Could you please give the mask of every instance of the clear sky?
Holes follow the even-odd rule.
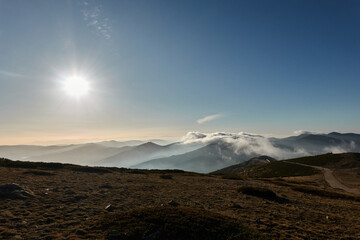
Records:
[[[237,132],[243,131],[278,136],[290,135],[297,129],[321,132],[360,132],[360,1],[303,0],[283,1],[256,0],[212,1],[168,1],[106,0],[100,1],[0,0],[0,144],[69,142],[109,139],[181,137],[189,131],[212,132],[218,131]],[[75,76],[80,76],[88,82],[89,91],[81,96],[73,96],[64,90],[64,81]]]

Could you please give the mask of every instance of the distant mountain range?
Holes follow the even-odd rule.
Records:
[[[343,134],[334,132],[327,134],[314,134],[308,133],[290,137],[286,138],[279,138],[281,139],[274,138],[270,139],[274,146],[276,147],[288,149],[294,151],[297,149],[302,149],[311,155],[318,154],[321,152],[348,152],[352,151],[359,152],[360,150],[360,134],[348,133]]]
[[[97,162],[99,165],[104,166],[129,167],[153,159],[161,157],[167,157],[172,155],[181,154],[189,151],[197,147],[196,145],[192,144],[187,145],[178,143],[175,143],[162,146],[151,142],[148,142],[143,144],[130,148],[125,151],[122,151],[114,155]]]
[[[161,140],[148,141],[150,142],[136,140],[130,141],[108,141],[93,143],[66,145],[44,146],[19,145],[15,146],[0,146],[0,157],[17,160],[71,163],[95,166],[107,166],[150,169],[180,169],[190,171],[206,173],[244,162],[252,158],[263,155],[269,156],[269,158],[283,159],[320,154],[331,152],[335,153],[348,152],[360,152],[360,134],[332,132],[328,134],[317,134],[309,133],[283,138],[267,138],[259,135],[222,133],[205,134],[199,133],[192,134],[190,139],[183,139],[179,142],[168,144]]]
[[[243,155],[239,155],[235,153],[231,145],[224,142],[216,142],[218,143],[213,143],[192,151],[183,154],[162,158],[155,159],[131,166],[134,168],[151,169],[180,169],[188,171],[201,172],[207,172],[213,170],[218,169],[225,165],[230,165],[241,161],[244,157]]]

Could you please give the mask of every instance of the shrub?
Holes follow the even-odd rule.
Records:
[[[23,174],[28,174],[42,176],[50,176],[55,175],[54,173],[47,171],[34,170],[30,170],[28,171],[24,171]]]
[[[148,170],[133,169],[131,169],[127,171],[127,173],[136,174],[148,174],[147,171]]]
[[[122,213],[112,214],[107,214],[99,224],[108,233],[106,239],[124,239],[128,240],[143,239],[161,240],[162,239],[185,240],[203,240],[201,239],[214,240],[220,239],[229,240],[245,240],[263,239],[256,231],[251,229],[238,220],[207,211],[189,208],[177,207],[149,207],[147,208],[140,208]]]
[[[159,176],[161,177],[159,178],[165,179],[169,179],[169,180],[173,179],[173,176],[169,174],[164,174]]]
[[[78,172],[93,173],[103,174],[106,173],[111,173],[111,171],[107,169],[98,167],[75,167],[70,170]]]
[[[249,186],[243,186],[238,189],[238,192],[248,195],[249,195],[261,198],[268,200],[273,201],[280,203],[285,203],[290,201],[288,199],[277,196],[274,192],[269,189],[265,188]]]
[[[243,180],[244,178],[242,176],[234,174],[225,174],[221,176],[223,179],[240,180]]]

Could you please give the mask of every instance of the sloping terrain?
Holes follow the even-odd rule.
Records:
[[[302,176],[306,176],[316,174],[321,172],[317,169],[312,166],[319,166],[328,168],[334,170],[335,172],[344,169],[351,169],[356,172],[360,167],[360,153],[344,153],[342,154],[325,154],[321,155],[304,157],[286,160],[278,161],[266,164],[259,166],[253,167],[241,173],[243,175],[249,177],[255,177],[259,178],[264,177],[279,177]],[[300,163],[296,165],[292,163]]]
[[[96,168],[50,163],[15,162],[7,160],[0,160],[0,186],[14,182],[34,196],[24,199],[15,199],[3,197],[1,201],[2,211],[0,211],[0,239],[111,239],[133,233],[146,239],[178,231],[194,233],[213,231],[215,236],[222,230],[211,227],[213,223],[229,227],[233,233],[247,228],[254,229],[262,235],[260,239],[356,239],[360,237],[360,210],[359,199],[327,186],[321,177],[316,176],[275,179],[247,179],[229,180],[213,175],[204,175],[179,171],[155,171],[109,168]],[[184,216],[183,221],[188,221],[188,213],[195,216],[198,231],[193,230],[192,225],[179,226],[178,215]],[[242,187],[249,189],[261,189],[261,195],[238,190]],[[149,216],[143,219],[136,228],[136,223],[138,214]],[[267,197],[272,195],[279,199],[286,199],[286,201],[276,201]],[[239,229],[234,229],[232,222],[239,222]],[[169,226],[162,225],[169,220]],[[202,218],[205,213],[209,220]],[[111,221],[115,218],[121,221]],[[170,232],[162,231],[167,228]],[[163,208],[164,212],[158,212]]]
[[[260,157],[256,157],[249,159],[249,160],[242,163],[230,166],[213,172],[211,173],[215,174],[237,174],[247,169],[252,168],[252,167],[261,165],[276,161],[277,160],[273,158],[268,156],[258,156]]]
[[[293,159],[292,159],[286,161],[305,164],[307,165],[320,166],[332,169],[337,169],[356,168],[360,168],[360,153],[349,153],[337,154],[333,154],[329,153],[331,154],[326,154],[315,156],[311,156]]]
[[[360,194],[360,153],[344,153],[342,154],[329,154],[288,160],[288,162],[296,163],[305,166],[312,166],[319,169],[323,171],[324,176],[327,181],[332,187],[336,187],[344,190],[345,191]]]
[[[252,178],[266,178],[283,177],[306,176],[315,175],[313,174],[318,174],[322,171],[320,171],[314,168],[307,166],[297,165],[283,161],[278,161],[270,163],[259,166],[256,166],[246,170],[242,172],[241,171],[239,175]]]

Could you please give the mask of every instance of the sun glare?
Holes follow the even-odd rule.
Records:
[[[75,76],[68,78],[64,81],[64,88],[66,92],[70,95],[74,97],[79,97],[83,96],[87,94],[89,90],[89,82],[85,79],[81,77]]]

